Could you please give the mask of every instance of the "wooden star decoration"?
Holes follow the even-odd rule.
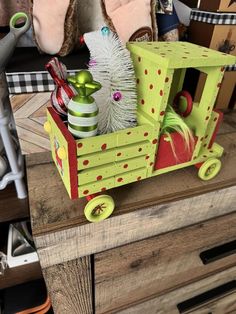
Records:
[[[229,7],[236,2],[236,0],[231,0],[228,6]]]

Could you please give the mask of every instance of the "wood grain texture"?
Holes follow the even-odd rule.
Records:
[[[29,154],[33,153],[49,151],[50,149],[50,142],[48,137],[43,128],[43,122],[46,121],[46,108],[50,103],[50,93],[38,93],[34,94],[24,94],[11,96],[11,104],[15,121],[16,126],[21,148],[23,154]]]
[[[152,314],[178,314],[180,313],[176,305],[188,299],[208,291],[214,288],[229,282],[236,277],[236,266],[221,272],[205,278],[196,282],[190,284],[157,297],[147,300],[146,301],[122,310],[116,311],[111,312],[113,313],[126,314],[141,314],[145,313]],[[203,314],[209,314],[211,311],[211,306],[209,303],[209,306],[205,308],[206,310]],[[212,312],[212,314],[227,314],[227,312],[221,312]],[[193,314],[199,314],[198,311]]]
[[[6,269],[3,276],[0,276],[0,289],[4,289],[9,287],[27,282],[41,278],[42,278],[42,273],[41,268],[39,262],[35,262],[37,263],[33,263],[17,267],[11,268]]]
[[[14,183],[12,183],[7,186],[4,190],[0,191],[0,222],[4,222],[29,217],[29,210],[28,199],[18,199],[17,197]]]
[[[106,250],[112,248],[178,229],[209,219],[223,215],[235,211],[236,195],[236,185],[234,187],[223,189],[173,202],[148,207],[140,210],[132,211],[126,214],[114,216],[99,223],[89,223],[66,229],[34,237],[38,252],[40,256],[42,266],[47,267],[55,264]]]
[[[115,311],[121,307],[130,304],[135,303],[157,294],[166,293],[169,289],[173,289],[218,271],[235,264],[235,254],[218,260],[207,265],[203,264],[199,256],[200,253],[206,250],[226,243],[236,239],[236,213],[211,220],[186,228],[159,236],[157,236],[100,253],[95,255],[95,288],[96,314]]]
[[[204,306],[199,307],[196,309],[195,310],[186,312],[186,314],[210,314],[208,313],[215,314],[232,314],[236,313],[236,292],[235,292],[217,299],[212,302],[208,302],[210,303],[204,305]]]
[[[236,144],[236,131],[235,133],[225,134],[218,137],[218,142],[225,147],[225,151],[222,161],[223,166],[219,175],[211,181],[205,182],[200,180],[197,176],[197,170],[193,167],[183,169],[172,172],[111,190],[109,194],[113,196],[116,206],[113,217],[125,214],[141,208],[157,205],[165,202],[177,200],[231,186],[236,185]],[[87,224],[83,211],[86,202],[84,198],[73,201],[69,199],[68,195],[54,164],[51,161],[49,154],[34,154],[27,156],[27,172],[29,192],[29,198],[34,235],[38,235],[83,224]]]
[[[46,283],[48,291],[52,304],[55,313],[62,314],[80,314],[93,314],[92,303],[92,293],[91,270],[91,266],[90,257],[85,257],[79,259],[70,261],[66,263],[61,263],[57,265],[47,268],[43,269],[43,273]]]

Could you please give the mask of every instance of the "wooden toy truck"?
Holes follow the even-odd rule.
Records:
[[[138,126],[113,133],[82,139],[74,139],[61,119],[52,108],[47,108],[47,121],[44,126],[50,136],[52,156],[71,199],[86,197],[88,202],[85,208],[85,216],[89,221],[96,222],[107,218],[112,212],[115,206],[112,196],[102,194],[107,190],[171,171],[193,165],[199,168],[198,174],[201,179],[206,180],[212,179],[220,171],[221,163],[219,159],[223,152],[223,148],[214,141],[222,117],[222,113],[212,110],[224,72],[224,66],[235,63],[235,57],[199,46],[183,42],[153,42],[147,43],[128,43],[134,65],[137,81],[138,104],[137,108]],[[172,140],[176,153],[174,154],[169,138],[165,134],[161,134],[161,129],[167,105],[175,103],[184,118],[184,120],[194,133],[195,143],[193,153],[187,153],[183,139],[177,132],[171,133]],[[192,103],[190,95],[186,92],[181,92],[187,68],[195,68],[207,76],[200,103]]]

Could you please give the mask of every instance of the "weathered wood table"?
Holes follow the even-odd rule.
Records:
[[[114,198],[116,205],[115,213],[108,219],[99,223],[89,223],[83,216],[84,200],[71,201],[51,160],[49,152],[27,155],[27,171],[31,217],[34,237],[43,271],[55,313],[63,314],[110,313],[136,314],[169,313],[215,313],[219,314],[236,313],[236,180],[236,113],[227,116],[217,142],[226,149],[222,160],[223,166],[220,174],[214,179],[208,182],[201,181],[197,176],[197,170],[193,167],[180,170],[115,189],[110,192]]]

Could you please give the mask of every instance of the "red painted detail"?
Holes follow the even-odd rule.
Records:
[[[206,140],[208,137],[208,135],[206,135],[205,138]]]
[[[117,154],[118,157],[122,155],[121,154],[120,152],[118,153]]]
[[[139,148],[138,151],[141,152],[142,150],[142,148]]]
[[[150,166],[153,166],[154,163],[152,162],[151,161]]]
[[[123,180],[123,178],[119,178],[118,177],[117,182],[122,182]]]
[[[84,190],[83,193],[85,195],[87,195],[89,192],[89,190]]]
[[[89,164],[89,160],[84,160],[83,163],[84,166],[87,166]]]
[[[151,157],[147,155],[145,158],[147,160]]]
[[[206,121],[209,120],[209,116],[208,115],[205,119]]]
[[[165,112],[166,111],[161,111],[160,114],[160,116],[164,116]]]
[[[197,163],[194,165],[198,170],[203,164],[203,162],[199,162],[201,163]]]
[[[175,111],[183,117],[187,117],[191,113],[193,106],[192,97],[190,93],[186,91],[183,90],[176,94],[175,98],[174,99],[173,104]],[[179,104],[178,104],[180,97],[185,97],[187,101],[187,107],[185,111],[184,112],[180,112],[179,108]]]
[[[101,147],[102,150],[106,150],[107,146],[107,144],[103,144]]]
[[[218,118],[216,116],[213,121],[216,122]]]
[[[104,188],[101,188],[101,191],[106,191],[106,187],[102,187]]]
[[[218,115],[218,121],[216,123],[215,129],[210,140],[208,147],[210,149],[212,146],[214,142],[218,131],[221,123],[222,123],[223,118],[223,114],[222,112],[218,110],[214,110],[214,112],[218,113],[219,117]]]
[[[155,112],[155,109],[153,108],[152,107],[151,111],[154,115]]]
[[[159,68],[157,72],[159,76],[160,74],[161,76],[161,70]]]
[[[160,90],[160,96],[163,96],[163,90]]]
[[[139,176],[138,178],[137,176],[137,181],[140,181],[141,180],[141,176]]]
[[[77,147],[80,148],[84,147],[83,146],[83,144],[82,143],[78,143]]]
[[[64,137],[68,144],[68,160],[69,168],[70,188],[70,199],[74,199],[78,198],[78,184],[77,165],[77,153],[76,142],[74,138],[70,132],[68,130],[66,126],[62,121],[58,114],[54,111],[52,107],[47,108],[47,109],[49,113]]]
[[[143,106],[145,102],[144,99],[141,99],[141,103]]]
[[[153,88],[153,84],[150,84],[149,88],[152,90]]]
[[[146,68],[144,72],[145,74],[146,76],[148,74],[148,70]]]
[[[167,76],[165,79],[166,84],[169,80],[169,78]]]
[[[127,135],[130,135],[131,133],[132,132],[127,132]]]
[[[87,195],[86,197],[87,201],[89,201],[99,195],[99,193],[95,193],[93,194]]]
[[[126,169],[127,167],[128,169],[128,164],[126,164],[122,167]]]
[[[154,168],[156,170],[183,163],[190,161],[192,159],[192,155],[195,147],[196,146],[197,138],[198,137],[194,136],[194,142],[190,151],[187,150],[184,139],[182,137],[179,133],[175,132],[174,131],[171,135],[172,141],[172,145],[175,149],[175,155],[172,149],[171,144],[169,141],[165,141],[165,134],[161,135],[159,142],[158,150]]]
[[[148,136],[148,132],[145,132],[144,135],[145,137]]]
[[[157,144],[157,139],[154,139],[152,142],[152,144]]]
[[[97,177],[97,181],[102,180],[102,176],[100,175],[98,176]]]
[[[136,83],[139,84],[140,81],[137,77]]]

